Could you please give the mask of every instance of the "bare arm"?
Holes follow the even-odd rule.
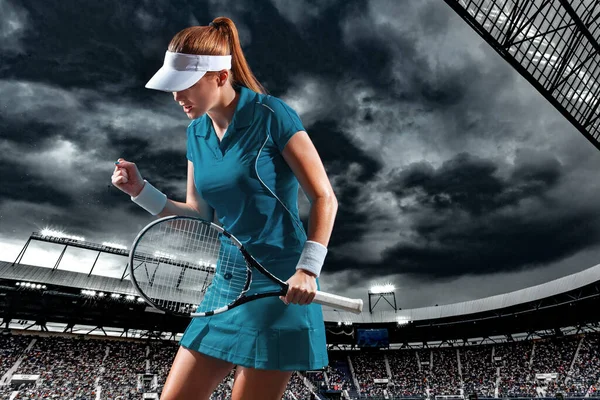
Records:
[[[159,217],[164,217],[172,215],[181,215],[201,218],[208,221],[218,220],[217,219],[213,208],[209,206],[205,200],[200,195],[197,191],[194,182],[194,167],[192,162],[188,160],[187,184],[186,197],[186,203],[179,202],[168,199],[164,209],[160,212]]]
[[[311,203],[308,228],[308,240],[315,241],[327,247],[330,239],[338,206],[337,200],[319,155],[308,135],[305,131],[298,131],[287,143],[282,153],[284,158],[296,176],[302,188],[307,195]]]

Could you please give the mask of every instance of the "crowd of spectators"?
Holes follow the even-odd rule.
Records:
[[[439,348],[441,349],[432,350],[433,354],[433,366],[431,370],[431,377],[429,381],[430,395],[456,395],[460,394],[460,389],[461,383],[458,368],[458,364],[457,349],[453,348]]]
[[[316,391],[323,390],[328,390],[329,388],[325,379],[324,371],[307,371],[304,375],[313,386],[314,387]]]
[[[99,367],[105,354],[106,343],[97,340],[51,336],[23,336],[30,341],[35,340],[33,346],[25,355],[23,360],[16,370],[15,374],[36,375],[40,376],[35,387],[29,387],[20,392],[18,398],[43,398],[54,397],[74,399],[90,399],[95,398],[96,388],[96,379],[99,373]]]
[[[165,383],[173,361],[179,347],[178,343],[173,341],[155,341],[150,343],[150,351],[149,355],[150,363],[150,372],[157,375],[157,383],[159,388],[163,387]]]
[[[345,355],[341,355],[336,352],[329,353],[329,364],[325,370],[329,383],[329,389],[336,390],[350,390],[354,387]]]
[[[600,335],[587,335],[581,344],[577,357],[574,362],[571,370],[567,377],[565,387],[565,392],[570,396],[585,396],[589,390],[591,396],[600,396],[600,388],[598,384],[600,380]]]
[[[291,378],[289,382],[286,390],[284,394],[284,399],[288,399],[293,400],[294,398],[298,400],[311,400],[312,396],[311,392],[308,388],[303,381],[303,376],[297,373],[294,373]],[[293,394],[293,396],[290,395]]]
[[[565,384],[565,379],[568,373],[580,340],[580,336],[570,336],[566,337],[560,337],[541,340],[536,340],[534,346],[532,367],[531,369],[533,378],[537,374],[557,373],[558,378],[544,385],[542,381],[541,388],[547,396],[553,396],[558,392],[565,394],[567,388]]]
[[[387,388],[387,384],[389,377],[386,368],[383,354],[379,353],[359,353],[351,355],[351,360],[357,380],[360,386],[359,390],[362,395],[379,397],[384,395],[383,390]],[[386,382],[379,383],[374,380],[385,380]]]
[[[499,357],[495,364],[500,367],[500,373],[501,377],[499,385],[499,395],[502,397],[537,397],[537,383],[532,379],[531,370],[531,358],[533,347],[533,341],[522,341],[520,342],[512,342],[495,345],[495,357]]]
[[[4,375],[15,363],[22,354],[23,350],[28,346],[31,341],[31,337],[23,336],[1,335],[0,338],[0,377]]]
[[[532,365],[532,373],[559,373],[559,379],[564,380],[568,372],[580,339],[579,335],[541,340],[536,340]]]
[[[419,368],[418,360],[416,355],[416,351],[412,350],[408,351],[389,352],[387,355],[393,380],[388,388],[389,393],[395,396],[407,397],[422,396],[426,393],[427,382],[424,374]]]
[[[497,370],[495,366],[492,354],[493,346],[485,345],[466,347],[460,349],[460,353],[461,369],[463,381],[463,386],[465,393],[476,393],[480,396],[487,397],[494,397],[497,377]]]
[[[433,352],[429,349],[420,349],[416,351],[417,359],[423,379],[425,383],[426,388],[429,388],[429,383],[431,379],[433,364]]]
[[[600,397],[600,333],[590,333],[582,335],[494,344],[377,352],[334,352],[330,357],[330,365],[322,372],[307,373],[316,390],[324,388],[353,391],[355,386],[346,361],[349,353],[361,397],[419,397],[478,393],[478,397],[494,397],[497,389],[499,397],[553,397],[560,393],[565,397],[579,396]],[[4,374],[22,358],[15,373],[41,376],[34,385],[15,387],[0,387],[0,400],[9,399],[12,392],[18,388],[16,399],[42,399],[53,398],[83,400],[95,400],[99,392],[100,399],[140,399],[144,389],[140,383],[140,374],[155,374],[157,378],[153,386],[157,393],[161,391],[178,348],[177,342],[106,339],[91,337],[58,335],[0,335],[0,365]],[[283,399],[307,400],[315,397],[303,381],[305,376],[296,372],[289,383]],[[234,375],[233,370],[220,384],[211,400],[230,399]],[[536,374],[557,374],[558,379],[547,381],[536,379]]]
[[[102,365],[99,382],[102,388],[102,392],[105,398],[116,398],[121,397],[125,399],[133,396],[142,391],[137,385],[138,379],[138,374],[144,374],[146,371],[146,356],[148,349],[147,344],[142,342],[118,341],[112,340],[105,344],[108,348],[108,354]]]

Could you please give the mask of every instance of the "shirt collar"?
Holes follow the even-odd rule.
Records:
[[[239,129],[247,127],[252,124],[254,118],[255,102],[256,93],[250,89],[240,86],[240,95],[232,123],[235,123],[235,128]]]

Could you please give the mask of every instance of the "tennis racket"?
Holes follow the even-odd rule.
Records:
[[[250,255],[238,239],[218,225],[198,218],[179,216],[170,216],[153,221],[142,229],[135,239],[130,251],[128,268],[131,282],[141,297],[154,308],[172,314],[193,317],[209,316],[221,313],[247,302],[271,296],[285,296],[289,285],[272,274]],[[363,303],[361,299],[352,299],[317,291],[313,302],[342,310],[358,313],[362,312]],[[278,289],[269,291],[247,294],[252,282],[252,275],[256,272],[262,274],[278,285]]]

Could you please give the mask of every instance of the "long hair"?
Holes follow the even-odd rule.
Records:
[[[231,81],[234,86],[243,86],[259,93],[266,93],[265,89],[256,78],[252,72],[245,58],[241,47],[237,28],[232,20],[226,17],[219,17],[214,19],[209,26],[195,26],[184,29],[175,35],[168,46],[168,50],[172,52],[203,55],[232,55]]]

